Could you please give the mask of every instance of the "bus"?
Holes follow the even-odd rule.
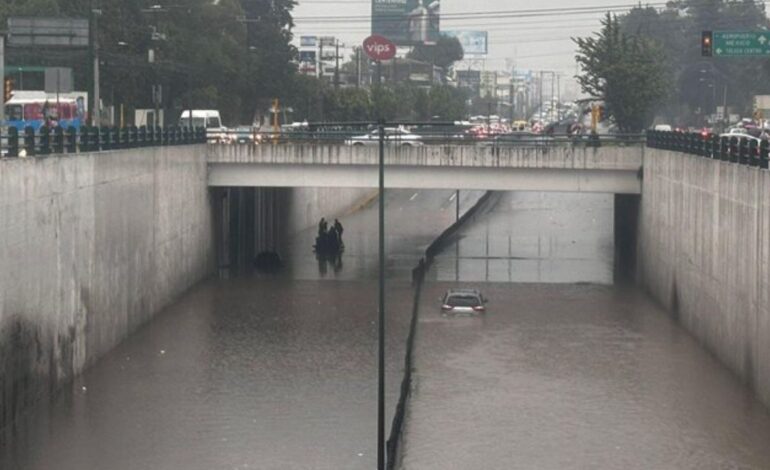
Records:
[[[31,127],[36,131],[41,127],[47,124],[53,126],[59,125],[65,128],[72,126],[78,129],[85,124],[88,116],[87,110],[88,94],[84,92],[64,93],[58,95],[37,91],[17,91],[5,105],[5,119],[1,127],[16,127],[21,133],[27,127]]]

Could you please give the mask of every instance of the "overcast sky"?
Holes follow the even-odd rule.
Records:
[[[489,53],[486,59],[473,62],[474,68],[493,70],[510,70],[511,66],[521,69],[558,71],[562,74],[562,84],[569,84],[576,71],[574,57],[574,45],[569,37],[589,35],[599,28],[599,20],[605,14],[598,10],[576,13],[575,8],[598,7],[615,7],[635,4],[634,0],[546,0],[539,2],[528,0],[441,0],[441,14],[459,14],[473,12],[532,12],[530,17],[507,18],[457,19],[441,18],[441,30],[486,30],[489,34]],[[348,46],[359,45],[370,32],[371,0],[300,0],[294,11],[296,26],[294,30],[296,42],[301,35],[334,35]],[[332,23],[313,21],[320,16],[349,17],[356,16],[365,18]],[[570,8],[570,14],[535,12],[531,10],[557,9]]]

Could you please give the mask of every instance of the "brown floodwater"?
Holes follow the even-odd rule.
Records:
[[[612,286],[612,199],[605,196],[509,193],[459,233],[459,247],[450,245],[439,258],[423,293],[416,341],[413,389],[409,404],[401,467],[405,470],[464,469],[770,469],[770,415],[743,384],[636,287]],[[448,288],[460,285],[480,288],[489,300],[487,313],[474,317],[449,317],[440,315],[438,297]],[[507,256],[506,239],[514,240]]]

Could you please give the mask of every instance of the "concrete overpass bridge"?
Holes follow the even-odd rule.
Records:
[[[588,192],[626,194],[639,194],[642,188],[641,175],[645,147],[640,144],[591,147],[564,143],[555,145],[511,146],[489,146],[454,144],[409,147],[405,146],[387,146],[385,158],[387,188],[486,190]],[[209,187],[301,187],[376,188],[378,181],[378,148],[337,144],[286,143],[275,145],[209,145],[207,153]]]

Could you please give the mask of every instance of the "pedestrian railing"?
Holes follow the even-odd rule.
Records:
[[[94,127],[86,126],[78,128],[72,127],[64,128],[59,126],[49,127],[44,126],[37,129],[30,127],[20,130],[14,127],[0,129],[0,156],[5,158],[43,156],[57,154],[64,154],[157,146],[185,145],[206,143],[207,139],[205,129],[174,126],[163,127]]]
[[[736,163],[751,166],[768,169],[768,157],[770,153],[770,141],[763,139],[749,137],[696,133],[665,131],[647,131],[647,147],[676,151],[711,159]]]
[[[385,143],[390,146],[459,145],[497,148],[506,147],[531,147],[578,146],[588,147],[611,146],[640,145],[644,143],[644,134],[608,134],[603,135],[582,133],[578,134],[540,134],[515,132],[509,133],[474,133],[462,128],[432,126],[424,128],[418,126],[398,129],[385,129]],[[277,131],[226,131],[217,136],[215,143],[222,145],[247,144],[255,145],[276,144],[310,144],[329,145],[374,146],[378,145],[378,139],[372,127],[363,126],[359,128],[301,128]]]

